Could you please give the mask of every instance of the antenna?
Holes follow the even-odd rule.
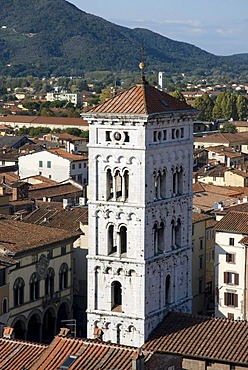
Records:
[[[145,67],[144,56],[144,45],[142,41],[141,52],[141,62],[139,63],[139,67],[141,71],[141,79],[143,83],[145,80],[145,75],[144,71]]]

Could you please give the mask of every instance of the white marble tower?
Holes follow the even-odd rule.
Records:
[[[88,338],[94,337],[94,333],[102,333],[103,340],[140,347],[169,310],[191,312],[191,254],[192,250],[191,237],[193,130],[193,120],[197,112],[188,105],[149,85],[143,77],[141,83],[85,113],[83,117],[88,120],[90,129],[89,154],[89,234],[88,275]]]

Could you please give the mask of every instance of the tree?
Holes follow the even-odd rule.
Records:
[[[236,103],[237,108],[237,112],[238,120],[240,120],[242,121],[247,119],[247,102],[246,98],[242,95],[238,95]]]
[[[76,128],[67,128],[66,127],[65,132],[71,135],[77,136],[81,136],[82,132],[80,129]]]
[[[99,98],[100,100],[100,104],[104,103],[104,102],[112,97],[112,94],[110,89],[103,89],[101,93]]]
[[[205,121],[211,121],[213,116],[214,101],[213,103],[213,101],[208,94],[203,94],[201,97],[197,98],[196,99],[193,104],[194,107],[200,111],[200,113],[198,117],[198,120]]]
[[[221,132],[236,133],[237,131],[237,129],[235,125],[230,122],[226,122],[226,124],[225,122],[220,130]]]
[[[177,90],[172,92],[171,91],[170,95],[183,102],[186,102],[186,100],[183,94]]]

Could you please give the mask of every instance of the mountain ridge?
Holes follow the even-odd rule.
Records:
[[[100,17],[85,12],[79,9],[74,5],[65,0],[38,0],[34,2],[29,0],[1,0],[2,6],[0,17],[0,75],[18,76],[31,74],[35,76],[66,75],[80,75],[87,71],[105,70],[116,71],[136,71],[141,58],[140,47],[144,44],[145,52],[145,61],[151,70],[165,70],[169,73],[188,72],[194,70],[205,70],[220,69],[227,72],[232,68],[234,74],[238,74],[247,62],[248,54],[241,54],[225,57],[217,56],[188,43],[175,41],[147,29],[139,28],[132,29],[112,23]]]

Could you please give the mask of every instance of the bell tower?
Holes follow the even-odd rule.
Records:
[[[143,75],[141,83],[83,114],[84,119],[88,119],[90,132],[89,149],[89,231],[88,276],[88,337],[93,338],[97,328],[101,330],[103,340],[140,347],[170,309],[191,313],[191,262],[192,244],[191,237],[193,134],[193,120],[197,112],[188,105],[149,85]]]

